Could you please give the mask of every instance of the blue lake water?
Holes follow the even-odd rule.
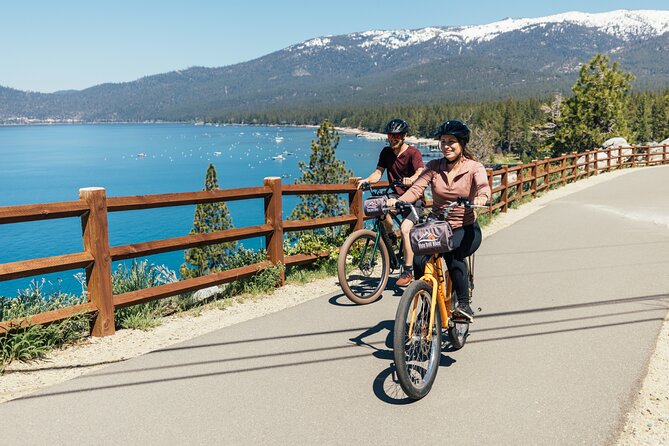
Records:
[[[78,200],[80,188],[96,186],[105,188],[108,197],[193,191],[202,190],[207,167],[211,162],[216,166],[220,189],[261,186],[265,177],[279,175],[284,183],[292,183],[300,176],[298,161],[308,162],[311,141],[316,139],[316,128],[235,126],[199,126],[188,124],[119,124],[115,125],[67,125],[0,127],[0,206]],[[83,251],[80,218],[69,218],[36,222],[0,225],[0,263],[4,263]],[[151,210],[109,213],[110,244],[114,246],[187,235],[192,226],[194,206],[180,206]],[[367,176],[374,168],[384,141],[371,141],[342,133],[337,155],[356,176]],[[246,200],[228,203],[235,227],[263,223],[263,200]],[[68,292],[77,292],[81,289],[73,276],[77,270],[47,275],[52,284]],[[177,270],[183,261],[183,251],[150,256],[148,261]],[[0,282],[0,295],[14,295],[17,289],[27,287],[31,278]],[[297,201],[295,197],[285,197],[284,202],[284,219]],[[247,247],[264,247],[264,239],[257,238],[241,242]],[[286,158],[282,161],[272,160],[280,153]]]

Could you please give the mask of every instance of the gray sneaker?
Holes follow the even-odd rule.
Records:
[[[459,316],[465,319],[469,322],[473,322],[474,318],[473,319],[474,312],[468,302],[466,303],[458,303],[458,304],[454,312],[455,317]]]

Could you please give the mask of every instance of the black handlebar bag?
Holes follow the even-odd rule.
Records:
[[[372,217],[376,217],[380,216],[384,213],[383,208],[386,204],[387,200],[387,197],[380,196],[382,197],[370,197],[365,200],[363,204],[363,209],[365,216]]]
[[[431,255],[437,253],[451,252],[454,248],[453,243],[453,232],[451,226],[447,221],[433,220],[429,220],[425,222],[415,225],[410,232],[410,244],[415,255]]]

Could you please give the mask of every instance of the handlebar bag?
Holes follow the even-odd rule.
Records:
[[[447,221],[429,220],[425,222],[415,225],[410,232],[410,244],[415,255],[430,255],[441,252],[449,252],[454,249],[453,242],[453,232],[450,225]]]
[[[378,197],[370,197],[365,200],[363,204],[363,210],[365,215],[369,217],[376,217],[380,216],[384,213],[383,208],[386,204],[388,197],[380,196]]]

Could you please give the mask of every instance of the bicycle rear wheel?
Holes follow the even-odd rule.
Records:
[[[386,245],[380,238],[376,245],[377,234],[372,231],[363,229],[354,232],[347,238],[340,250],[338,260],[338,277],[340,285],[345,295],[353,302],[357,304],[368,304],[378,299],[387,285],[389,274],[389,256]]]
[[[418,280],[407,287],[400,301],[395,318],[393,351],[395,364],[400,385],[407,396],[413,399],[423,398],[430,390],[434,382],[439,367],[441,352],[441,314],[436,308],[432,327],[429,323],[432,294],[432,287],[422,280]],[[412,332],[408,333],[411,326]],[[426,338],[429,333],[431,338]]]
[[[462,348],[465,344],[469,333],[469,323],[465,321],[452,319],[449,323],[448,334],[450,341],[451,345],[453,349],[458,350]],[[451,299],[451,310],[454,310],[456,306],[457,298],[455,291],[454,290]]]

